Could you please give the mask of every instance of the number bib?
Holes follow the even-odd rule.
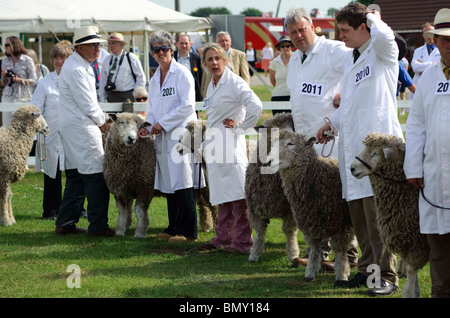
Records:
[[[317,97],[323,97],[324,91],[324,85],[315,83],[301,82],[300,94],[303,95],[305,95]]]
[[[363,81],[371,77],[372,75],[372,69],[371,65],[367,65],[361,69],[359,70],[361,71],[356,72],[354,76],[354,84],[355,86],[362,82]]]
[[[441,81],[436,84],[435,94],[438,95],[450,95],[450,81]]]
[[[174,96],[175,94],[175,88],[173,87],[168,87],[166,88],[162,88],[162,92],[161,96],[164,97]]]

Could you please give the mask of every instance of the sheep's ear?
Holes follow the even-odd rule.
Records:
[[[389,159],[395,156],[395,150],[393,148],[389,147],[385,147],[384,149],[383,147],[383,151],[385,159]]]
[[[148,122],[143,122],[145,123],[141,124],[140,129],[142,128],[151,127],[152,125],[152,124]]]
[[[117,119],[117,114],[113,113],[108,113],[108,116],[109,120],[116,121]]]
[[[258,133],[259,131],[259,129],[262,128],[267,128],[263,125],[257,125],[259,126],[255,126],[254,128]]]
[[[32,112],[30,115],[32,119],[36,119],[42,114],[39,112]]]
[[[311,137],[305,144],[305,146],[313,146],[316,142],[317,141],[316,137]]]

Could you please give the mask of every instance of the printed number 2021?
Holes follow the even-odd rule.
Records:
[[[175,88],[171,87],[167,88],[163,88],[162,91],[162,97],[170,96],[175,94]]]

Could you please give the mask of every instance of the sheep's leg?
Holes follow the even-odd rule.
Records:
[[[420,288],[418,285],[418,270],[414,269],[413,269],[408,263],[406,267],[407,275],[407,280],[405,285],[402,290],[403,298],[413,298],[420,297]]]
[[[350,266],[348,261],[347,252],[345,251],[335,251],[335,280],[338,281],[344,281],[348,280],[350,272]]]
[[[253,239],[253,244],[250,253],[248,261],[251,262],[257,262],[260,256],[264,250],[265,239],[265,235],[267,227],[267,222],[259,217],[254,215],[250,215],[250,220],[251,228],[255,231],[255,235]]]
[[[319,272],[321,264],[320,265],[321,261],[320,252],[321,239],[311,239],[305,236],[305,238],[304,236],[306,242],[310,248],[310,252],[308,258],[308,264],[305,271],[305,280],[307,281],[311,281],[315,279],[315,275]]]
[[[297,234],[298,233],[298,229],[296,225],[295,221],[290,215],[289,218],[283,219],[283,224],[282,228],[286,238],[286,251],[288,258],[288,259],[291,263],[294,259],[299,257],[299,250]]]
[[[148,229],[149,223],[149,219],[147,211],[148,211],[149,203],[145,202],[141,202],[137,199],[135,206],[135,211],[137,219],[137,225],[135,231],[135,238],[145,238]]]
[[[213,223],[212,214],[209,208],[210,203],[206,201],[203,195],[204,194],[198,194],[196,197],[197,201],[199,218],[199,225],[200,231],[208,232],[213,229]]]
[[[12,202],[12,196],[13,194],[11,189],[9,185],[8,187],[7,198],[7,210],[9,222],[10,224],[8,225],[12,225],[16,223],[16,221],[13,215]]]
[[[2,187],[0,191],[0,224],[4,225],[2,226],[7,226],[9,225],[8,220],[8,211],[6,193],[6,185],[2,185]]]
[[[118,216],[117,223],[115,231],[115,235],[118,236],[124,236],[126,231],[129,227],[130,225],[128,224],[131,217],[132,207],[132,199],[127,199],[119,197],[115,197],[116,202],[116,206],[118,210]]]
[[[398,262],[397,269],[397,273],[399,278],[403,278],[407,276],[406,275],[407,272],[405,263],[401,257]]]

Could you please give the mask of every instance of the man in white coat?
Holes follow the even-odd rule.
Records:
[[[431,297],[450,297],[450,214],[448,210],[450,206],[450,195],[448,190],[450,183],[450,143],[448,142],[450,114],[450,68],[450,9],[440,9],[435,18],[435,29],[428,32],[427,36],[433,36],[436,45],[442,57],[440,62],[432,66],[424,72],[419,82],[408,119],[406,131],[406,148],[404,170],[409,183],[416,188],[420,188],[423,193],[419,195],[420,232],[426,234],[431,249],[430,258],[430,270],[432,282]]]
[[[345,56],[351,49],[347,48],[343,42],[330,40],[322,36],[317,36],[314,31],[314,26],[308,12],[302,8],[289,10],[285,18],[285,27],[292,41],[297,49],[289,60],[288,71],[286,83],[290,91],[290,99],[295,131],[310,137],[316,135],[317,131],[324,123],[324,118],[329,117],[334,113],[333,99],[340,92],[343,73]],[[315,144],[316,151],[320,154],[324,146],[323,154],[337,159],[337,148],[338,136],[335,137],[336,143],[332,146]],[[322,267],[332,270],[332,264],[328,264],[328,257],[330,250],[329,240],[323,240],[322,245]],[[356,241],[350,251],[349,256],[351,263],[356,263],[358,254],[356,247]],[[301,258],[297,260],[301,265],[307,266],[307,258]]]
[[[380,269],[380,287],[369,288],[368,294],[372,296],[383,295],[389,295],[397,290],[398,278],[396,271],[396,257],[385,248],[380,238],[376,218],[377,213],[369,178],[357,179],[350,174],[350,165],[363,146],[362,141],[368,133],[375,131],[394,135],[403,138],[401,127],[397,117],[396,92],[398,77],[398,49],[393,31],[379,18],[379,12],[375,11],[367,12],[367,8],[359,3],[352,3],[340,11],[336,18],[340,33],[340,38],[348,47],[353,48],[354,52],[349,52],[345,58],[345,67],[342,85],[340,106],[331,117],[331,122],[339,131],[340,140],[338,149],[339,169],[341,177],[343,194],[349,205],[351,220],[362,254],[358,261],[358,274],[351,280],[343,284],[346,287],[358,287],[366,284],[367,278],[372,272],[367,272],[368,265],[377,264]],[[317,132],[317,139],[323,143],[326,139],[323,132],[330,129],[330,125],[326,124]]]
[[[431,23],[426,23],[422,25],[422,35],[425,41],[425,44],[415,49],[411,62],[411,66],[414,73],[413,80],[416,86],[423,72],[428,68],[434,64],[439,63],[441,56],[438,49],[436,48],[432,38],[426,36],[426,33],[435,29]],[[414,93],[410,92],[408,95],[408,99],[411,100],[413,99]]]
[[[105,116],[97,101],[94,74],[90,63],[99,58],[99,44],[106,41],[101,39],[92,27],[83,27],[75,30],[74,39],[75,52],[68,58],[64,64],[59,77],[59,87],[60,93],[58,117],[58,128],[65,155],[66,186],[56,222],[56,234],[77,234],[86,230],[76,227],[85,196],[88,202],[87,209],[87,218],[90,224],[88,230],[89,235],[114,236],[115,232],[108,227],[108,218],[109,192],[103,177],[103,160],[104,154],[102,142],[102,130],[106,127]]]

